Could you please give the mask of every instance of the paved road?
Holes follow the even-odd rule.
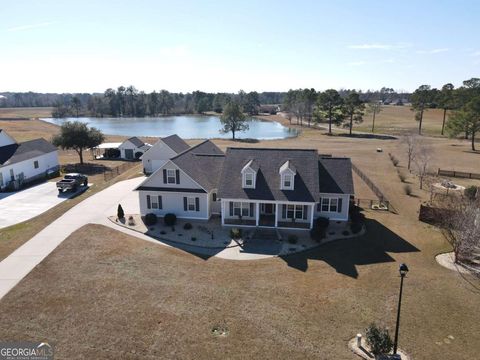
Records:
[[[0,229],[28,220],[39,215],[66,200],[75,194],[69,192],[58,194],[55,182],[47,182],[17,192],[7,193],[0,193]]]
[[[90,223],[101,224],[144,240],[167,246],[169,245],[136,232],[118,226],[109,221],[107,217],[116,213],[119,202],[126,213],[139,213],[138,194],[132,190],[143,181],[145,177],[139,177],[117,183],[106,189],[86,199],[68,211],[15,251],[0,263],[0,299],[5,295],[38,264],[46,257],[73,232],[83,226]],[[207,256],[216,256],[227,259],[246,260],[267,258],[273,255],[260,254],[244,250],[238,247],[225,249],[221,251],[209,249],[202,249],[185,245],[175,245],[175,247],[190,252],[198,253]]]

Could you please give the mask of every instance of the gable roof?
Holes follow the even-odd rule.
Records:
[[[0,148],[0,166],[4,166],[13,164],[40,156],[57,150],[57,148],[43,138],[39,138],[18,144],[13,144],[5,146]]]
[[[352,174],[352,166],[350,158],[347,158],[319,157],[318,163],[319,181],[320,193],[327,193],[354,194],[354,188]]]
[[[187,150],[171,159],[171,161],[206,190],[209,191],[218,188],[218,185],[222,167],[226,155],[212,142],[207,140]]]
[[[138,148],[139,148],[145,145],[146,144],[137,137],[132,137],[128,139],[124,142],[129,141]]]
[[[179,154],[190,148],[190,146],[181,138],[177,135],[175,134],[161,139],[162,141],[174,151],[178,154]]]
[[[227,148],[218,190],[218,196],[222,198],[297,201],[306,202],[318,202],[319,197],[318,154],[316,150],[306,149],[237,148]],[[294,190],[280,190],[280,178],[279,171],[288,159],[297,172],[295,179]],[[246,163],[253,159],[258,164],[258,168],[255,189],[243,188],[241,170]]]

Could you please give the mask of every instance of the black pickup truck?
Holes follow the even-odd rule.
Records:
[[[88,184],[88,177],[85,175],[78,173],[69,173],[64,176],[64,178],[56,183],[57,188],[59,192],[60,193],[61,193],[68,190],[73,192],[77,192],[78,187],[83,186],[87,186]]]

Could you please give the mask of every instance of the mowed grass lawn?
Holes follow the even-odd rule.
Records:
[[[479,316],[479,293],[459,275],[437,265],[432,255],[446,248],[441,236],[432,236],[428,226],[406,221],[399,225],[397,215],[368,213],[368,235],[359,238],[331,243],[309,252],[288,257],[254,261],[229,261],[216,258],[204,258],[173,248],[147,242],[99,225],[88,225],[75,232],[8,294],[0,302],[0,338],[4,340],[24,340],[47,341],[55,346],[57,358],[236,359],[353,359],[357,358],[347,349],[347,341],[373,321],[386,324],[393,332],[399,283],[397,270],[399,262],[407,262],[411,270],[405,283],[400,346],[417,359],[475,359],[480,351]],[[211,330],[217,327],[228,330],[226,336],[214,336]]]

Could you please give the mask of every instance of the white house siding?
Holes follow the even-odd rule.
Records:
[[[171,161],[167,161],[167,162],[146,180],[141,186],[156,187],[163,187],[189,189],[202,189],[202,187],[191,178],[187,174]],[[179,183],[165,183],[163,176],[163,169],[179,170]]]
[[[168,213],[174,213],[178,218],[191,219],[200,219],[207,220],[209,217],[209,213],[208,194],[206,193],[167,192],[155,191],[139,191],[140,209],[142,217],[149,213],[154,213],[158,216],[163,216]],[[199,199],[198,203],[199,207],[198,211],[185,211],[184,206],[184,197],[197,198]],[[162,198],[162,209],[158,209],[148,208],[147,199],[147,195],[151,195],[151,198],[161,196]]]
[[[125,141],[125,142],[121,144],[118,148],[120,151],[120,157],[126,159],[126,154],[125,150],[127,150],[128,149],[133,151],[133,158],[131,159],[136,159],[135,155],[137,152],[141,152],[143,155],[145,152],[145,146],[140,147],[136,147],[134,144],[129,141]]]
[[[342,207],[341,212],[332,212],[318,211],[318,205],[315,206],[315,218],[321,217],[325,217],[331,220],[340,221],[348,221],[350,194],[321,194],[321,198],[331,198],[342,199]]]
[[[154,172],[167,162],[166,161],[172,158],[178,154],[160,140],[156,144],[151,147],[142,157],[143,166],[146,174],[150,174]]]
[[[59,165],[58,160],[58,155],[57,151],[55,151],[50,153],[44,154],[37,157],[13,164],[0,167],[0,172],[2,175],[0,176],[0,187],[5,187],[11,180],[10,170],[13,169],[15,180],[19,178],[20,174],[23,173],[24,181],[28,182],[29,180],[38,176],[44,175],[50,169],[57,169]],[[38,160],[38,168],[34,168],[34,162]],[[3,180],[3,185],[1,183],[2,178]]]

